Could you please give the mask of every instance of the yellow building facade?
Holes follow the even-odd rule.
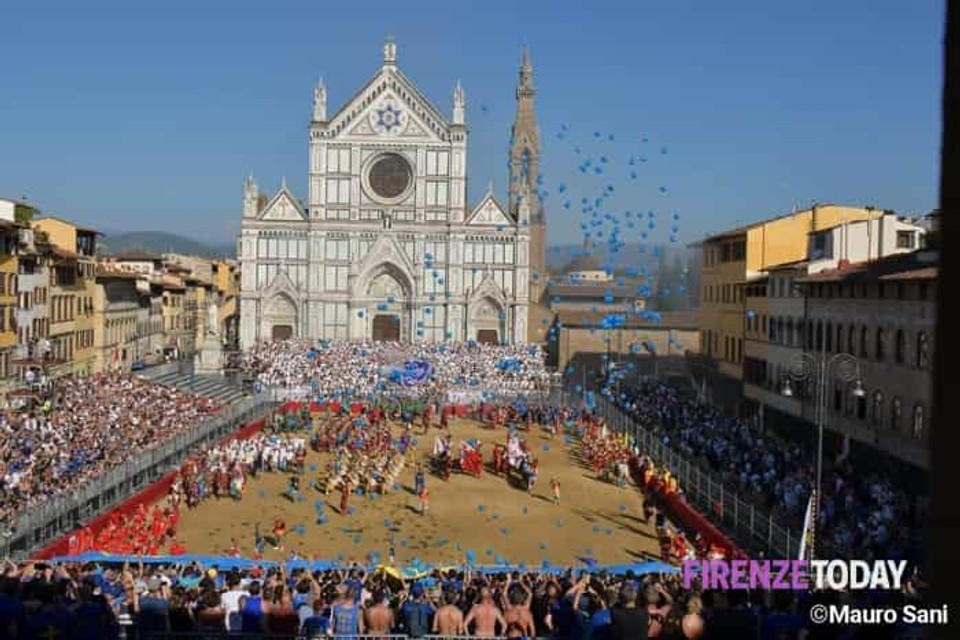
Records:
[[[50,370],[57,375],[75,374],[87,375],[96,371],[94,296],[96,292],[96,238],[99,232],[50,216],[33,220],[33,228],[44,233],[52,248],[52,261],[50,267],[50,284],[48,310],[50,325],[49,338],[55,363]]]
[[[747,284],[761,279],[770,267],[807,259],[809,233],[849,222],[883,217],[884,211],[868,207],[850,207],[824,204],[715,235],[696,245],[702,252],[700,332],[702,353],[714,362],[722,375],[739,381],[743,379],[742,366],[745,354],[744,343],[747,326]],[[752,303],[761,304],[757,294]]]
[[[145,275],[112,269],[102,264],[98,266],[94,299],[95,335],[95,367],[97,371],[129,371],[134,362],[142,355],[138,343],[141,339],[140,332],[145,318],[149,312],[149,286],[143,287],[139,282],[147,280]]]
[[[18,249],[19,229],[15,222],[0,220],[0,385],[5,389],[9,387],[10,379],[15,373],[10,361],[14,360],[18,339],[16,313],[18,302],[17,280],[19,267]]]

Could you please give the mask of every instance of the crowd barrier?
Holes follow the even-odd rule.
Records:
[[[467,388],[455,388],[437,396],[434,400],[447,404],[475,405],[484,402],[512,402],[522,399],[530,405],[559,401],[562,389],[555,379],[549,385],[530,388],[507,384],[493,389]],[[272,399],[276,403],[314,401],[320,394],[309,385],[285,386],[254,386],[254,396]],[[364,404],[386,405],[400,402],[418,404],[429,400],[422,391],[413,386],[379,394],[377,399],[369,398],[364,400]],[[341,401],[350,401],[337,398]]]
[[[734,537],[746,547],[763,549],[767,557],[789,559],[797,557],[801,540],[800,533],[776,523],[771,515],[744,500],[695,464],[691,463],[662,441],[657,434],[642,427],[631,417],[607,399],[597,396],[595,400],[596,410],[606,421],[610,429],[633,436],[642,455],[649,455],[656,463],[665,465],[677,479],[683,492],[683,500],[675,497],[668,503],[682,522],[688,522],[698,530],[704,526],[706,531],[720,530],[702,514],[712,512],[714,521],[719,521],[733,532]],[[579,400],[579,394],[569,394],[569,401]]]
[[[192,451],[207,447],[264,417],[275,407],[274,403],[267,399],[250,398],[232,405],[194,429],[178,435],[139,455],[131,455],[130,459],[67,493],[54,497],[26,510],[12,525],[0,542],[0,555],[20,560],[50,546],[55,551],[68,541],[67,535],[114,508],[136,497],[137,504],[151,498],[159,488],[159,483],[181,464]]]
[[[289,570],[307,569],[311,571],[324,571],[356,566],[362,566],[368,572],[382,570],[397,578],[405,580],[422,580],[425,587],[433,586],[430,574],[435,571],[466,570],[487,575],[505,573],[534,571],[542,574],[561,575],[574,565],[555,565],[544,563],[534,566],[523,564],[462,565],[419,563],[398,567],[391,567],[375,564],[360,565],[326,560],[300,560],[284,561],[285,568]],[[142,563],[146,565],[186,565],[196,563],[204,568],[215,568],[222,571],[251,569],[255,567],[266,569],[278,567],[279,562],[244,558],[192,554],[155,556],[115,555],[97,552],[87,552],[74,555],[56,555],[44,558],[55,563],[95,563],[103,566]],[[578,558],[573,569],[594,572],[604,571],[611,575],[624,575],[630,572],[638,576],[650,574],[673,574],[681,572],[679,568],[661,561],[654,560],[612,565],[603,565]]]
[[[179,436],[138,459],[117,468],[85,485],[79,493],[55,499],[52,504],[44,506],[44,512],[60,509],[61,516],[47,516],[47,526],[34,531],[33,546],[27,536],[14,537],[12,542],[5,547],[0,544],[0,551],[11,557],[19,558],[28,555],[40,559],[66,555],[69,550],[71,533],[84,526],[95,534],[108,525],[113,514],[130,515],[141,505],[151,505],[165,496],[180,465],[190,452],[232,440],[249,438],[263,428],[266,414],[277,407],[282,411],[299,409],[303,402],[289,401],[278,407],[272,400],[257,397],[243,401],[197,430]],[[330,411],[359,413],[367,404],[333,402],[310,402],[311,411],[318,412]],[[451,408],[457,417],[467,417],[476,407],[459,405]],[[143,469],[126,476],[121,473],[130,469]],[[145,460],[151,464],[143,466]],[[119,474],[122,480],[115,480]]]
[[[111,518],[115,513],[125,517],[136,512],[140,505],[148,506],[157,502],[165,496],[174,480],[179,467],[179,460],[170,471],[156,481],[112,508],[96,516],[86,524],[86,528],[96,534],[109,524]],[[236,430],[231,431],[215,442],[219,445],[225,444],[233,440],[247,439],[262,430],[266,419],[262,417]],[[47,559],[56,556],[61,556],[69,552],[71,534],[68,533],[33,555],[38,559]],[[215,444],[211,439],[205,446]]]

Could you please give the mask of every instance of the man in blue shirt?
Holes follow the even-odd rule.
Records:
[[[600,608],[594,612],[589,621],[588,626],[588,638],[591,640],[612,640],[612,620],[610,608],[616,605],[618,597],[617,591],[607,591],[603,596],[598,598]]]
[[[412,638],[422,638],[430,633],[432,618],[434,614],[434,608],[426,598],[425,590],[421,584],[415,583],[411,587],[410,598],[403,603],[400,611],[402,624],[406,634]]]

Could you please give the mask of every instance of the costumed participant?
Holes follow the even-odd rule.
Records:
[[[284,520],[279,518],[274,522],[273,532],[275,544],[275,549],[283,550],[283,539],[286,533],[286,526]]]

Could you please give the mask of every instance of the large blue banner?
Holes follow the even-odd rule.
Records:
[[[407,361],[403,368],[394,368],[390,374],[390,380],[395,383],[405,386],[414,386],[424,384],[429,380],[433,372],[433,367],[429,362],[421,360]]]

